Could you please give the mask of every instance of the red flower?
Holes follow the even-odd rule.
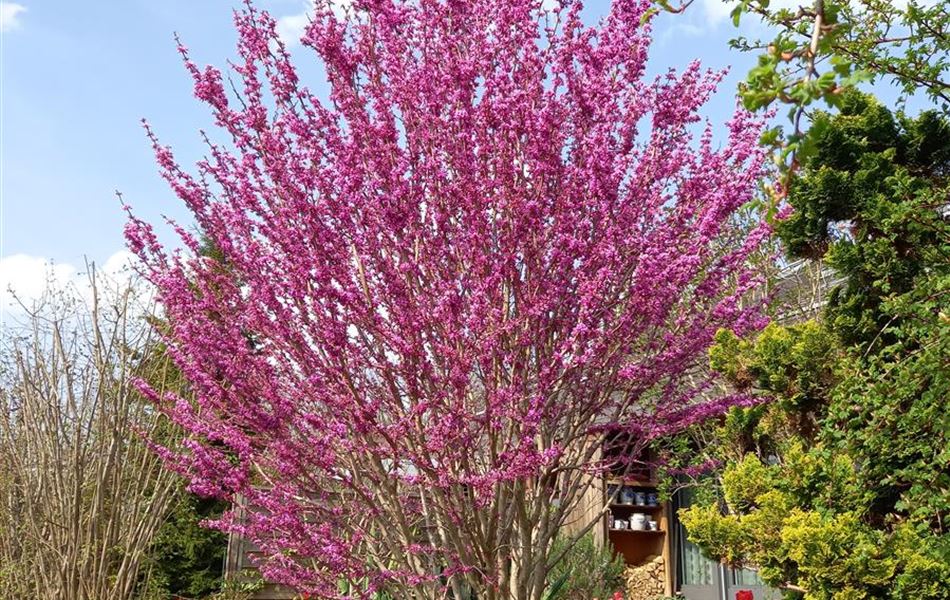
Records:
[[[740,590],[736,592],[736,600],[754,600],[754,596],[752,590]]]

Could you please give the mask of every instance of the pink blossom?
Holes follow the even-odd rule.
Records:
[[[471,586],[485,598],[530,598],[545,579],[523,575],[546,570],[551,541],[601,472],[633,462],[603,460],[598,449],[608,431],[632,434],[638,446],[750,400],[743,397],[710,398],[712,387],[695,375],[718,328],[742,331],[761,326],[762,316],[749,294],[760,284],[749,261],[768,229],[739,225],[736,211],[752,199],[764,169],[760,119],[738,110],[723,146],[714,146],[710,127],[694,136],[700,109],[722,76],[694,65],[651,81],[643,77],[650,38],[647,0],[615,0],[608,16],[595,27],[580,22],[580,3],[564,0],[552,14],[537,0],[355,0],[353,20],[342,21],[320,2],[303,40],[320,58],[331,87],[321,100],[301,84],[270,16],[248,5],[234,17],[239,36],[235,97],[214,67],[198,68],[181,47],[198,99],[210,106],[217,129],[209,134],[207,157],[190,174],[149,129],[161,174],[192,214],[213,255],[200,256],[201,240],[179,227],[185,250],[166,253],[148,225],[130,216],[125,237],[158,290],[167,318],[169,351],[189,382],[195,399],[152,398],[189,436],[181,446],[160,451],[198,492],[244,502],[243,517],[228,513],[214,526],[246,536],[260,548],[263,575],[319,598],[367,597],[381,588],[407,598],[442,597],[445,586]]]

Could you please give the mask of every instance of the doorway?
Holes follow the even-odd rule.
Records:
[[[779,600],[783,597],[780,591],[767,587],[754,571],[746,569],[732,569],[703,556],[698,546],[689,541],[684,527],[678,518],[678,510],[689,506],[692,501],[692,490],[682,489],[674,493],[672,523],[671,530],[675,532],[673,540],[676,565],[676,587],[679,595],[689,600],[733,600],[739,590],[752,591],[754,600]]]

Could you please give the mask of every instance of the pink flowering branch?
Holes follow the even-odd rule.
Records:
[[[190,478],[194,491],[246,502],[246,520],[227,515],[216,526],[243,534],[261,547],[263,575],[320,598],[364,597],[384,589],[402,598],[441,598],[470,589],[487,599],[539,599],[552,559],[551,546],[604,470],[617,467],[601,453],[606,432],[635,434],[636,448],[746,400],[714,397],[696,370],[719,327],[743,332],[763,325],[750,293],[761,283],[748,261],[768,231],[738,224],[737,210],[751,200],[763,170],[759,120],[740,110],[729,124],[728,142],[716,147],[709,125],[696,136],[700,110],[721,76],[694,65],[651,81],[643,77],[650,39],[646,0],[617,0],[601,24],[585,26],[576,1],[546,13],[538,0],[487,0],[482,2],[357,0],[348,21],[319,4],[303,40],[322,60],[331,90],[322,100],[301,84],[271,18],[249,5],[234,16],[239,36],[234,90],[217,68],[199,68],[180,46],[198,98],[211,107],[219,135],[191,174],[149,130],[161,172],[195,217],[203,240],[178,227],[185,250],[163,250],[150,225],[130,216],[125,235],[159,292],[168,318],[168,349],[194,389],[195,401],[156,397],[157,404],[190,435],[167,459]]]

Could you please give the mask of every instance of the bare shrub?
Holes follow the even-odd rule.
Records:
[[[129,599],[147,577],[146,552],[182,485],[143,441],[143,436],[156,439],[172,435],[173,427],[137,391],[133,381],[140,376],[162,391],[178,385],[177,373],[145,318],[148,306],[134,284],[108,283],[90,268],[89,291],[49,290],[16,323],[4,325],[2,351],[2,386],[0,390],[0,598],[53,598],[69,600]]]

